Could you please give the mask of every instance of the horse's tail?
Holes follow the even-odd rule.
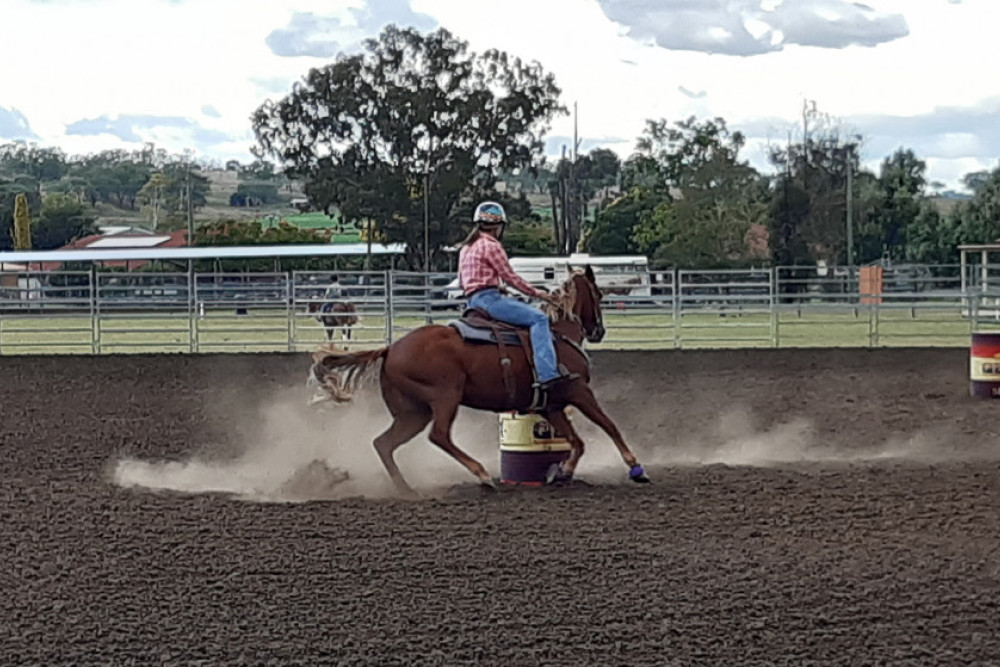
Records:
[[[382,362],[388,353],[388,346],[374,350],[361,352],[351,352],[330,346],[326,346],[313,354],[314,363],[310,375],[310,384],[315,384],[328,397],[336,403],[346,403],[352,400],[355,393],[364,380],[374,375],[381,367]]]

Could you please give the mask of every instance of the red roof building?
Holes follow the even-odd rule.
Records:
[[[60,250],[132,249],[165,248],[174,248],[187,247],[187,230],[179,230],[168,234],[145,234],[123,233],[106,235],[98,234],[83,237],[59,249]],[[105,260],[100,262],[102,266],[109,267],[124,268],[128,270],[137,270],[149,264],[151,260],[139,259],[131,260]],[[42,262],[41,269],[45,271],[54,271],[62,268],[64,262]]]

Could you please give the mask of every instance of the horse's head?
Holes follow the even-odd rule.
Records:
[[[579,321],[587,341],[595,343],[599,342],[604,338],[606,331],[604,325],[601,304],[602,295],[592,268],[588,265],[582,270],[571,270],[569,278],[555,295],[563,300],[562,314],[563,318],[568,313],[574,319]]]

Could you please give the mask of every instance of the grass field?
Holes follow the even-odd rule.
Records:
[[[954,309],[909,309],[870,311],[833,312],[727,313],[707,314],[687,311],[675,319],[670,313],[610,312],[606,314],[607,335],[603,343],[589,346],[595,349],[673,349],[756,347],[807,347],[968,346],[972,325]],[[232,310],[206,312],[206,316],[191,318],[185,313],[127,314],[92,319],[87,316],[0,316],[0,354],[63,353],[83,354],[162,351],[189,352],[310,350],[325,340],[325,333],[317,321],[304,312],[289,319],[284,308],[251,310],[247,316],[235,316]],[[384,344],[387,338],[385,314],[377,312],[363,312],[361,321],[353,330],[353,344],[362,347]],[[397,310],[392,334],[395,339],[428,321],[425,314]],[[430,312],[431,321],[443,324],[457,315],[454,311]]]

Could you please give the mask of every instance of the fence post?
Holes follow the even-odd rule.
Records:
[[[779,289],[779,279],[777,267],[772,267],[769,273],[769,279],[770,283],[769,288],[770,295],[769,300],[769,309],[770,313],[772,346],[776,348],[780,346],[779,315],[777,305]]]
[[[92,290],[91,294],[92,302],[92,310],[94,314],[93,323],[94,335],[93,341],[93,346],[97,354],[103,354],[102,335],[102,321],[101,306],[100,277],[95,268],[91,266],[92,282]]]
[[[674,338],[673,345],[674,349],[680,349],[682,344],[681,334],[682,314],[682,287],[680,283],[681,275],[681,270],[676,268],[672,270],[672,311],[671,315],[673,323]]]
[[[385,295],[386,303],[385,307],[386,319],[386,344],[390,346],[393,342],[394,313],[393,294],[393,271],[388,269],[385,273]]]
[[[193,267],[193,262],[189,261],[188,265],[187,280],[187,311],[189,327],[189,353],[193,353],[197,351],[197,334],[196,330],[198,325],[197,298],[196,290],[195,286],[196,282]]]
[[[90,317],[91,329],[91,348],[92,354],[100,354],[100,349],[98,327],[98,317],[96,295],[97,290],[96,285],[96,267],[92,264],[88,275],[88,308]]]
[[[869,303],[869,348],[875,348],[879,346],[879,305],[877,302]]]
[[[284,272],[285,294],[286,316],[287,351],[294,352],[294,338],[293,331],[295,311],[294,310],[294,301],[295,293],[292,275],[292,272]]]

